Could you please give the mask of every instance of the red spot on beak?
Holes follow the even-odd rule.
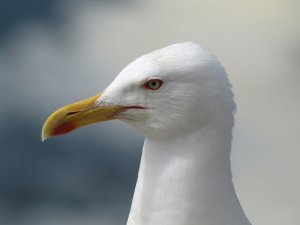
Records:
[[[69,122],[65,122],[67,123],[64,123],[54,128],[51,133],[51,136],[55,136],[65,134],[70,132],[76,129],[76,127],[73,123]]]

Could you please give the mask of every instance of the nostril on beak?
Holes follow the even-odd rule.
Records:
[[[69,116],[79,113],[81,111],[75,111],[71,112],[69,112],[65,115]]]

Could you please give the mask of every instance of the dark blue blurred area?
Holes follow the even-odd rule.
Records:
[[[42,0],[44,1],[34,0],[21,1],[19,0],[1,0],[0,3],[1,7],[0,8],[0,28],[1,26],[0,35],[0,39],[6,38],[9,33],[17,26],[21,23],[33,21],[37,20],[46,23],[50,23],[59,22],[60,19],[56,13],[55,6],[62,0]]]
[[[21,117],[21,113],[0,116],[6,116],[7,120],[2,121],[1,125],[4,131],[1,137],[0,166],[0,208],[6,213],[6,219],[15,219],[23,216],[24,213],[28,213],[28,209],[48,205],[65,209],[79,211],[93,207],[113,208],[118,207],[124,212],[123,215],[115,215],[125,222],[130,205],[136,179],[140,155],[136,154],[139,149],[131,149],[131,152],[126,151],[126,146],[124,146],[125,151],[113,151],[120,147],[117,141],[105,138],[98,140],[88,135],[84,135],[84,132],[76,138],[58,138],[42,143],[40,139],[41,120],[37,121],[37,118],[29,116]],[[142,144],[141,143],[135,147],[140,148]]]
[[[72,5],[72,2],[76,2],[79,0],[70,0],[66,1],[60,0],[28,0],[24,1],[20,0],[0,0],[0,41],[5,41],[18,25],[22,23],[26,23],[38,21],[45,24],[50,25],[59,26],[60,22],[64,19],[62,14],[59,12],[58,7],[61,3],[68,2]],[[109,4],[126,4],[132,0],[86,0],[88,1],[99,2]]]
[[[5,203],[7,207],[22,207],[29,204],[37,204],[43,201],[55,201],[64,202],[67,204],[84,205],[99,201],[108,203],[110,198],[115,198],[118,196],[110,196],[111,193],[101,193],[101,190],[109,188],[117,195],[122,194],[124,190],[122,185],[129,183],[134,186],[139,157],[124,151],[109,151],[118,148],[117,143],[104,138],[100,142],[88,136],[80,135],[80,137],[74,140],[69,138],[69,142],[65,141],[63,137],[47,141],[43,144],[40,139],[41,124],[36,123],[36,118],[27,117],[21,118],[16,115],[9,115],[9,120],[4,121],[3,125],[5,132],[1,138],[0,165],[0,174],[1,178],[0,195],[2,200],[0,204]],[[128,163],[128,161],[136,161],[136,163]],[[137,152],[133,150],[132,153]]]
[[[44,205],[50,205],[53,207],[63,207],[74,210],[80,210],[94,206],[101,207],[112,207],[117,206],[123,207],[124,215],[115,215],[123,217],[124,222],[126,219],[126,215],[129,209],[136,179],[140,155],[136,154],[138,149],[132,149],[132,153],[125,150],[127,146],[124,146],[125,151],[114,151],[120,147],[116,140],[112,140],[104,138],[99,141],[88,135],[78,135],[78,138],[58,138],[42,143],[40,139],[40,132],[42,124],[38,123],[37,118],[29,116],[22,117],[17,113],[5,115],[7,119],[2,121],[1,125],[4,131],[1,137],[0,166],[0,208],[13,219],[27,212],[28,208],[34,208]],[[139,144],[136,148],[141,148],[142,143]]]
[[[64,209],[73,213],[82,214],[90,209],[115,209],[117,221],[122,221],[125,225],[136,180],[142,144],[142,139],[138,139],[135,144],[119,143],[115,137],[108,138],[99,127],[93,128],[87,132],[83,132],[50,140],[43,143],[40,137],[42,126],[48,110],[42,110],[38,113],[34,113],[40,106],[27,97],[14,94],[14,90],[24,88],[21,82],[17,83],[19,74],[13,74],[11,78],[2,73],[0,77],[0,95],[7,95],[0,107],[0,224],[6,225],[13,224],[23,224],[22,219],[29,214],[34,214],[34,210],[41,208],[56,209]],[[17,27],[24,23],[35,21],[49,27],[59,26],[63,18],[57,13],[56,6],[62,2],[58,0],[46,0],[40,1],[36,0],[20,1],[13,0],[7,1],[1,0],[0,5],[0,49],[7,41]],[[16,99],[29,105],[25,110],[16,103]],[[97,131],[99,135],[89,135]],[[115,3],[120,1],[102,1]],[[61,104],[58,98],[57,105]],[[11,104],[15,108],[10,108]]]

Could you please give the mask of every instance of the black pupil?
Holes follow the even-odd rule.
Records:
[[[151,84],[153,86],[157,86],[157,82],[156,81],[152,81]]]

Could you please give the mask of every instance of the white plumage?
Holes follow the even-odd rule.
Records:
[[[128,110],[120,114],[119,118],[132,125],[144,134],[146,138],[144,145],[138,179],[127,225],[250,225],[241,207],[235,192],[231,178],[230,157],[232,130],[234,123],[233,114],[235,110],[235,105],[231,88],[224,70],[215,57],[208,51],[193,42],[175,44],[152,52],[137,59],[126,67],[117,77],[98,100],[98,105],[136,105],[143,106],[147,110]],[[149,91],[141,88],[141,84],[154,77],[164,81],[162,87],[155,91]]]

